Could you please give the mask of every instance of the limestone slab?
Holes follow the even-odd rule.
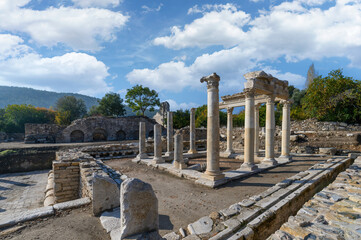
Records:
[[[54,210],[52,206],[48,206],[50,207],[44,207],[26,211],[15,214],[2,216],[0,220],[0,228],[2,228],[15,225],[19,223],[39,218],[54,215]]]
[[[193,223],[188,225],[188,231],[192,234],[196,234],[196,235],[208,233],[212,231],[213,221],[210,217],[206,216]]]
[[[83,198],[75,200],[65,202],[61,203],[60,203],[53,205],[53,208],[58,211],[60,210],[64,210],[74,208],[76,208],[87,205],[87,204],[91,203],[91,199],[88,197],[84,198]]]
[[[120,229],[120,208],[116,208],[111,211],[104,211],[100,217],[100,221],[103,227],[108,233],[114,230],[119,229]]]

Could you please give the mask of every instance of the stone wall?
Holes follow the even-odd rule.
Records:
[[[207,129],[205,128],[196,128],[196,140],[202,140],[207,139]],[[189,126],[188,126],[181,129],[180,128],[180,132],[183,136],[183,140],[185,141],[189,141],[190,137],[190,130]]]
[[[24,138],[25,143],[55,143],[58,135],[66,128],[66,126],[62,126],[55,124],[32,124],[29,123],[25,124],[25,140]]]
[[[0,132],[0,142],[6,142],[23,141],[24,139],[24,133],[10,133]]]
[[[146,122],[146,137],[153,137],[153,132],[154,124],[156,124],[155,120],[141,116],[135,116],[115,118],[111,117],[98,117],[90,117],[76,120],[66,127],[53,124],[26,124],[25,133],[25,143],[66,142],[66,143],[75,142],[111,141],[134,140],[139,139],[139,122]],[[163,128],[164,134],[166,130]]]
[[[54,191],[55,203],[59,203],[77,199],[79,198],[79,179],[80,177],[79,162],[65,162],[53,161],[54,185]]]
[[[34,148],[24,149],[0,150],[0,174],[5,173],[25,172],[38,170],[51,169],[52,167],[52,161],[55,160],[55,155],[56,147],[50,147],[46,148]]]

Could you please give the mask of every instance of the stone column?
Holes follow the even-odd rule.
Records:
[[[183,169],[187,168],[186,164],[184,163],[183,156],[183,138],[182,134],[177,133],[174,137],[174,159],[173,164],[174,168],[179,169]]]
[[[195,110],[193,107],[190,111],[190,148],[188,152],[188,153],[193,154],[197,153],[196,146],[196,136],[195,119]]]
[[[265,159],[261,162],[264,164],[271,165],[275,165],[278,163],[277,162],[274,157],[274,149],[275,145],[274,143],[275,125],[274,104],[274,96],[270,95],[267,97],[266,110],[266,127],[265,148]]]
[[[254,142],[255,130],[254,125],[255,127],[254,115],[255,117],[254,110],[254,91],[251,89],[245,89],[245,92],[244,90],[246,96],[245,101],[245,129],[244,158],[244,162],[241,166],[240,170],[243,170],[252,171],[257,169],[257,167],[254,163]]]
[[[154,127],[154,152],[153,163],[157,164],[159,163],[163,163],[165,162],[163,158],[162,157],[162,145],[161,134],[162,128],[161,130],[161,125],[157,124],[155,124]]]
[[[259,146],[260,142],[259,135],[259,112],[260,104],[259,104],[255,105],[254,119],[255,121],[255,134],[254,151],[255,155],[258,156],[259,154]]]
[[[280,158],[290,160],[293,158],[290,155],[290,102],[288,101],[282,101],[283,105],[282,125],[282,147],[281,154]]]
[[[174,146],[173,141],[173,113],[169,111],[167,114],[167,152],[164,154],[168,156],[173,156],[173,150]]]
[[[219,180],[224,178],[224,174],[220,171],[219,162],[219,129],[219,85],[220,77],[215,73],[207,77],[204,77],[199,81],[203,82],[207,82],[207,168],[204,174],[203,173],[203,178],[208,179],[214,181]]]
[[[225,153],[230,155],[234,153],[233,146],[233,112],[233,108],[227,108],[227,148],[225,152]]]
[[[146,154],[146,150],[145,141],[146,135],[145,122],[140,122],[139,125],[139,154],[137,155],[137,159],[141,160],[140,159],[146,158],[149,156]]]

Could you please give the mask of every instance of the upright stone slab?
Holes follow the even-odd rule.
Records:
[[[145,122],[140,122],[139,125],[139,155],[138,153],[137,158],[138,160],[143,159],[148,157],[147,153],[146,155],[146,150],[145,141],[146,135]]]
[[[123,182],[121,186],[120,201],[120,219],[121,223],[120,232],[120,239],[131,236],[143,233],[158,232],[159,227],[158,206],[158,201],[156,196],[153,190],[151,185],[141,181],[141,180],[134,178],[129,178]]]
[[[206,77],[202,77],[201,83],[207,82],[207,168],[205,172],[202,177],[208,180],[215,181],[223,179],[225,175],[220,171],[219,158],[219,124],[219,84],[220,78],[215,72],[211,75]]]
[[[93,189],[92,196],[93,196],[92,203],[92,207],[93,213],[96,217],[97,216],[103,212],[103,211],[115,208],[115,207],[119,207],[120,204],[119,199],[119,189],[117,184],[114,180],[107,176],[95,175],[93,179],[92,187],[93,185],[92,191]]]
[[[176,135],[175,133],[174,140],[174,160],[173,165],[175,169],[183,169],[187,168],[186,164],[184,163],[183,154],[183,138],[182,134],[177,133]]]
[[[173,156],[174,152],[173,151],[174,144],[173,143],[173,114],[172,112],[168,112],[167,115],[167,151],[165,155],[169,156]]]
[[[190,112],[190,148],[188,152],[188,153],[193,154],[197,153],[196,146],[196,136],[195,119],[195,110],[193,107]]]
[[[154,127],[154,152],[153,163],[157,164],[160,163],[164,163],[165,161],[162,157],[162,149],[161,132],[161,125],[157,124],[155,124]]]

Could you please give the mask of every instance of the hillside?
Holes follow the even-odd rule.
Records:
[[[18,87],[14,87],[0,86],[0,108],[4,108],[8,105],[15,104],[28,104],[32,105],[36,107],[43,107],[47,108],[54,107],[58,99],[64,96],[68,96],[70,95],[82,99],[85,103],[88,110],[94,105],[98,105],[97,98],[75,93],[59,93],[34,89],[30,88]],[[130,108],[126,105],[126,116],[131,116],[135,115]],[[154,116],[155,112],[146,111],[146,116],[150,117]]]

